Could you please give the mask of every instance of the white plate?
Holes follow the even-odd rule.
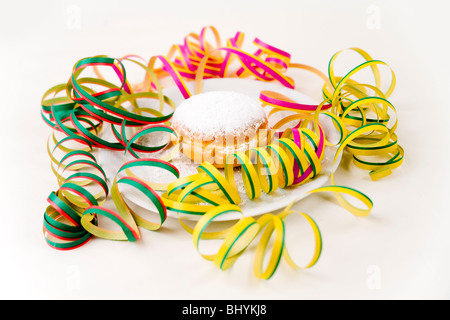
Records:
[[[295,187],[283,189],[279,188],[269,195],[262,193],[258,199],[254,200],[248,199],[243,188],[238,187],[242,201],[240,207],[245,216],[257,216],[269,212],[276,211],[285,207],[294,201],[298,201],[307,196],[309,191],[325,185],[329,180],[330,173],[338,168],[340,157],[337,159],[334,168],[332,164],[337,147],[326,147],[324,158],[322,162],[322,172],[305,184]],[[295,101],[306,104],[318,104],[314,100],[298,91],[286,88],[276,83],[271,83],[247,79],[222,78],[204,80],[202,92],[225,90],[235,91],[246,94],[258,100],[261,90],[272,90],[283,94]],[[102,148],[98,153],[99,164],[103,167],[110,180],[114,178],[118,168],[123,164],[123,152],[112,152]],[[136,188],[124,188],[123,195],[127,200],[144,209],[153,210]],[[181,176],[196,173],[197,165],[190,162],[184,155],[180,154],[178,159],[173,160],[174,165],[179,168]],[[331,142],[339,138],[339,133],[327,117],[319,117],[327,137]],[[172,99],[178,106],[184,99],[176,86],[165,88],[164,94]],[[190,220],[197,220],[202,216],[182,214],[168,210],[168,216]],[[233,220],[242,217],[239,213],[231,213],[218,217],[218,220]],[[143,172],[143,179],[151,179],[151,172]],[[187,83],[188,89],[194,92],[193,83]],[[236,178],[239,187],[239,173]],[[104,139],[112,138],[109,136]]]

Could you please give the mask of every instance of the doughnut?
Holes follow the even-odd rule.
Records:
[[[243,152],[258,147],[267,146],[268,120],[266,114],[259,100],[250,97],[242,93],[231,91],[211,91],[194,95],[185,100],[176,108],[172,118],[172,126],[179,136],[180,149],[184,155],[199,164],[207,161],[218,168],[223,168],[227,160],[227,156],[239,151]],[[240,164],[233,158],[233,164],[236,168]]]

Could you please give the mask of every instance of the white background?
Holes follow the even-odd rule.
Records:
[[[0,71],[2,156],[1,165],[0,299],[347,299],[448,299],[450,295],[450,244],[448,200],[449,196],[448,63],[448,2],[444,1],[222,1],[7,1],[0,12]],[[337,181],[366,193],[374,201],[374,209],[368,218],[355,218],[337,205],[331,197],[310,196],[295,207],[311,215],[321,228],[324,244],[322,255],[317,265],[310,269],[294,271],[284,261],[269,281],[257,280],[252,273],[253,251],[246,252],[231,269],[222,272],[195,251],[189,234],[183,231],[176,220],[168,220],[162,230],[156,232],[142,231],[142,239],[135,243],[95,239],[79,249],[65,252],[53,250],[45,243],[42,232],[42,220],[48,194],[57,187],[46,151],[46,140],[51,131],[40,118],[40,98],[48,87],[67,81],[73,64],[80,58],[100,54],[119,57],[128,54],[138,54],[146,58],[167,52],[171,44],[180,43],[189,32],[198,33],[206,25],[215,25],[225,40],[239,30],[245,33],[248,46],[255,36],[292,54],[292,61],[311,65],[325,72],[330,58],[337,50],[358,46],[390,65],[397,75],[397,86],[390,100],[396,106],[399,117],[398,138],[406,153],[404,165],[386,179],[374,182],[345,158],[336,176]],[[315,88],[311,83],[299,83],[297,89],[306,91]]]

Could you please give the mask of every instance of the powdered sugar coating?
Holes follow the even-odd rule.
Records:
[[[267,122],[267,118],[264,110],[259,101],[244,94],[232,91],[211,91],[194,95],[182,102],[176,109],[172,118],[172,123],[173,127],[183,132],[182,133],[194,137],[209,140],[219,136],[234,135],[234,136],[243,134],[249,130],[255,130],[265,122]]]

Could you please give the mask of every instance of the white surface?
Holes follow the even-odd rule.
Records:
[[[296,201],[300,200],[308,196],[310,191],[323,186],[328,183],[331,172],[337,169],[343,154],[339,154],[334,163],[337,146],[327,146],[321,163],[322,169],[318,175],[304,184],[290,188],[279,188],[267,196],[263,191],[260,197],[252,201],[247,196],[243,185],[240,171],[235,173],[235,179],[242,202],[239,205],[244,216],[256,216],[281,209]],[[298,91],[284,87],[277,83],[262,82],[250,79],[238,79],[226,78],[224,79],[207,79],[203,81],[202,92],[206,94],[211,92],[218,93],[222,91],[244,97],[261,108],[263,116],[270,111],[269,107],[262,109],[259,102],[260,91],[266,90],[281,93],[298,103],[319,105],[316,101]],[[110,181],[113,181],[117,171],[124,162],[123,152],[112,152],[106,149],[100,149],[97,158],[99,164],[103,167]],[[198,164],[192,162],[179,151],[171,162],[179,169],[181,177],[198,173],[197,169]],[[155,207],[135,188],[123,189],[122,194],[126,199],[143,208],[156,212]],[[332,142],[337,142],[341,138],[339,133],[327,116],[322,115],[318,118],[322,125],[326,139]],[[168,183],[173,181],[173,175],[169,174],[171,179],[167,179],[163,176],[151,168],[145,168],[139,172],[139,177],[146,181],[161,183]],[[164,90],[164,94],[172,100],[177,107],[182,105],[185,100],[176,86],[170,86]],[[168,217],[179,218],[186,220],[198,220],[202,216],[198,215],[181,214],[168,209],[167,213]],[[215,221],[240,219],[241,214],[236,212],[218,217]],[[164,134],[158,133],[153,133],[151,139],[159,141],[158,145],[164,145]],[[108,141],[115,141],[108,127],[102,137]],[[153,103],[141,104],[140,107],[157,107],[155,99]],[[193,92],[193,83],[187,83],[188,89]],[[173,148],[161,151],[173,154]],[[158,157],[165,153],[159,153],[147,155]],[[274,123],[280,120],[275,117]],[[224,170],[218,169],[223,174]],[[268,123],[272,125],[270,118]]]
[[[0,297],[4,299],[19,298],[68,299],[122,298],[153,299],[401,299],[448,299],[450,279],[450,217],[448,208],[449,182],[449,156],[448,53],[450,48],[447,40],[449,3],[445,1],[280,1],[232,1],[227,2],[191,1],[148,3],[131,1],[125,6],[120,1],[79,1],[75,4],[65,1],[7,2],[0,14],[0,49],[2,108],[2,177],[1,190],[2,216],[0,280]],[[142,240],[136,243],[106,241],[95,239],[80,249],[67,252],[54,251],[45,244],[42,234],[42,220],[48,194],[57,187],[44,146],[51,130],[40,120],[39,103],[44,90],[55,84],[67,82],[73,63],[83,57],[100,54],[119,56],[134,53],[147,57],[166,53],[172,43],[180,43],[187,32],[199,32],[203,25],[215,24],[225,39],[238,31],[246,32],[246,47],[253,48],[251,42],[254,36],[292,53],[293,61],[311,65],[325,72],[330,58],[336,51],[353,46],[363,48],[375,58],[387,62],[397,74],[397,86],[390,100],[397,108],[399,117],[398,138],[406,153],[405,163],[388,178],[373,183],[366,173],[353,167],[345,156],[335,178],[341,184],[351,186],[369,195],[375,203],[372,213],[368,218],[357,219],[341,209],[331,197],[311,196],[298,203],[297,208],[311,215],[321,228],[324,244],[321,259],[311,270],[292,271],[283,261],[270,281],[259,281],[252,275],[253,251],[246,252],[230,270],[223,272],[196,254],[190,236],[174,221],[168,221],[159,232],[142,232]],[[320,97],[320,80],[298,71],[298,90]]]

